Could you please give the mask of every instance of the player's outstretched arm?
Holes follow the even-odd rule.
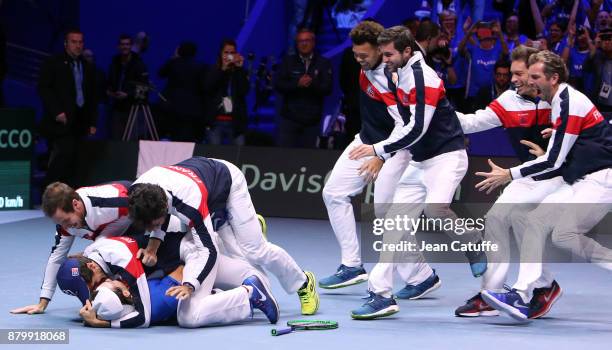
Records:
[[[40,298],[39,304],[35,304],[22,307],[11,310],[10,313],[15,314],[30,314],[28,315],[36,314],[40,314],[44,313],[48,305],[49,301],[49,299],[44,298]]]

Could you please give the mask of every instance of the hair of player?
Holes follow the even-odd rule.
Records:
[[[358,24],[351,30],[349,35],[351,40],[353,44],[357,45],[361,45],[367,43],[371,44],[372,46],[377,47],[378,45],[377,39],[380,34],[384,31],[384,27],[380,24],[376,22],[372,21],[363,21]]]
[[[541,51],[529,57],[529,66],[539,62],[543,63],[544,70],[544,74],[549,80],[554,74],[558,74],[559,83],[567,82],[568,78],[568,70],[562,58],[558,55],[550,51],[546,50],[545,51]]]
[[[412,34],[409,29],[403,26],[394,26],[384,30],[378,37],[377,41],[379,45],[384,45],[392,43],[394,47],[397,51],[402,52],[409,46],[413,52],[417,50],[416,46],[416,42]]]
[[[72,203],[74,199],[80,200],[80,197],[76,191],[71,187],[64,183],[59,182],[55,182],[48,185],[45,190],[42,197],[42,210],[47,217],[52,217],[59,208],[66,213],[70,213],[74,211]]]
[[[126,297],[118,287],[114,287],[112,288],[108,288],[115,294],[116,294],[120,301],[122,305],[134,305],[134,301],[132,296]],[[89,298],[90,302],[93,302],[99,292],[100,291],[96,290],[91,293],[91,294]]]
[[[167,201],[167,197],[163,189],[159,185],[141,183],[131,187],[128,194],[128,214],[130,219],[138,226],[145,228],[151,224],[155,220],[166,216],[168,211]]]
[[[93,277],[93,272],[87,265],[88,263],[93,262],[95,263],[95,261],[89,258],[85,257],[80,257],[78,258],[79,268],[79,274],[87,284],[91,284]],[[93,300],[93,297],[90,299]]]
[[[524,45],[520,45],[516,47],[512,50],[511,57],[511,61],[523,61],[527,65],[529,61],[529,58],[534,54],[538,53],[541,50],[535,49],[537,48],[529,47]]]

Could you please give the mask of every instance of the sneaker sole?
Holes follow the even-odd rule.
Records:
[[[352,318],[358,320],[369,320],[389,316],[399,312],[399,306],[397,305],[393,305],[386,308],[375,313],[363,315],[350,314]]]
[[[330,285],[323,285],[319,282],[319,287],[325,289],[337,289],[359,284],[365,282],[367,282],[368,278],[368,274],[362,274],[350,280],[341,283]]]
[[[460,317],[471,317],[469,318],[478,317],[490,317],[499,316],[500,312],[497,310],[491,310],[489,311],[484,311],[468,313],[469,312],[463,313],[455,313],[455,316]]]
[[[514,307],[504,303],[489,295],[486,291],[481,291],[481,295],[485,302],[490,306],[508,315],[519,322],[526,323],[531,321],[522,313]]]
[[[548,304],[548,307],[547,307],[539,313],[528,318],[532,319],[535,319],[540,318],[546,315],[551,309],[554,303],[562,296],[563,292],[562,288],[560,286],[558,289],[558,293],[555,294]]]
[[[406,298],[407,297],[402,297],[398,295],[395,295],[396,298],[406,300],[416,300],[423,297],[431,292],[435,291],[436,290],[441,287],[441,285],[442,283],[440,279],[438,282],[431,287],[420,294],[415,296]]]

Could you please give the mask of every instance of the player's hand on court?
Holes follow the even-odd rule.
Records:
[[[480,176],[486,177],[486,179],[482,181],[475,186],[479,191],[485,191],[486,189],[486,194],[490,194],[493,190],[513,180],[509,170],[499,167],[488,158],[488,162],[491,167],[492,168],[490,172],[476,172],[475,175]]]
[[[173,296],[178,300],[183,300],[189,298],[193,292],[194,291],[192,287],[188,285],[183,285],[179,286],[175,286],[170,288],[166,291],[166,295],[169,296]]]
[[[157,258],[155,253],[148,251],[150,250],[140,248],[137,253],[137,259],[141,260],[142,263],[147,266],[154,266],[157,262]]]
[[[545,151],[538,145],[532,142],[525,140],[520,140],[520,143],[528,147],[529,147],[529,152],[537,157],[541,156],[545,154]]]
[[[370,159],[362,164],[359,169],[359,176],[365,176],[365,180],[369,183],[375,181],[384,163],[384,161],[377,157],[372,157],[374,158]]]
[[[542,138],[547,139],[551,137],[553,130],[552,128],[547,128],[541,131]]]
[[[359,145],[351,150],[349,154],[349,159],[353,160],[357,160],[368,156],[376,156],[373,145]]]
[[[15,314],[27,314],[31,315],[36,314],[41,314],[45,312],[46,306],[41,303],[37,304],[35,304],[11,310],[10,313]]]

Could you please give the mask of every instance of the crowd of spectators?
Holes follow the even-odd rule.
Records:
[[[412,31],[427,62],[438,74],[444,82],[446,94],[456,110],[467,113],[482,108],[506,90],[511,88],[509,55],[515,46],[522,45],[551,50],[562,56],[569,68],[571,84],[588,94],[601,112],[612,112],[612,24],[610,16],[612,0],[493,0],[492,9],[485,11],[485,0],[424,0],[416,14],[403,22]],[[117,140],[122,139],[130,111],[144,96],[138,96],[138,86],[150,84],[150,70],[141,58],[149,46],[146,34],[142,32],[134,36],[122,35],[117,40],[117,53],[107,71],[96,67],[93,52],[85,49],[85,39],[79,30],[66,34],[65,52],[48,60],[41,69],[39,91],[45,110],[43,134],[49,138],[52,149],[51,161],[62,158],[61,168],[70,156],[57,158],[79,138],[96,133],[95,123],[98,105],[107,105],[108,137]],[[245,66],[245,59],[232,39],[226,39],[220,45],[215,64],[206,65],[196,60],[197,46],[191,42],[180,43],[171,57],[156,73],[164,81],[159,104],[154,109],[155,119],[162,138],[179,141],[242,145],[246,143],[253,111],[248,108],[247,97],[253,89],[252,74]],[[342,147],[360,127],[358,102],[359,70],[349,47],[344,53],[337,73],[329,60],[318,53],[316,28],[297,29],[292,49],[281,60],[273,75],[268,76],[269,88],[279,100],[277,107],[276,144],[285,147],[329,147],[316,141],[321,138],[325,98],[331,94],[336,79],[343,93],[339,110],[347,122],[338,130],[345,132],[346,138],[337,138],[336,147]],[[146,129],[137,127],[136,137],[147,138]]]

